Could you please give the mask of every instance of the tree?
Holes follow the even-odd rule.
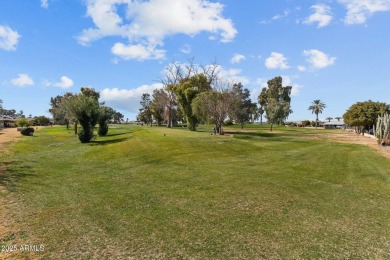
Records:
[[[316,114],[316,124],[315,126],[317,130],[318,122],[318,114],[323,112],[322,111],[326,108],[326,104],[324,103],[320,100],[313,100],[311,106],[307,109],[312,111],[312,113]]]
[[[143,95],[142,93],[141,102],[140,100],[141,107],[139,115],[138,114],[139,119],[148,125],[150,122],[150,126],[152,126],[152,118],[151,103],[150,94],[146,93],[144,93]]]
[[[268,86],[267,88],[263,88],[258,98],[260,106],[264,108],[266,114],[267,120],[270,125],[270,130],[271,132],[274,124],[281,124],[292,112],[290,104],[291,102],[291,91],[292,87],[290,86],[282,87],[282,77],[279,76],[272,79],[267,82]]]
[[[32,125],[32,122],[24,118],[21,118],[16,121],[16,125],[20,127],[28,127]]]
[[[33,124],[33,125],[42,126],[46,126],[50,124],[51,123],[49,118],[48,118],[44,116],[39,116],[35,118],[34,117]]]
[[[81,87],[81,92],[83,95],[91,97],[96,100],[99,100],[100,96],[100,93],[94,90],[96,89],[92,88],[86,87]]]
[[[341,121],[339,120],[343,117],[335,117],[336,121],[337,119],[339,123]]]
[[[75,125],[75,134],[77,134],[77,121],[66,107],[66,106],[62,105],[62,101],[67,98],[74,95],[73,93],[67,92],[62,96],[58,95],[55,97],[50,99],[50,104],[51,108],[49,110],[53,117],[55,125],[56,124],[65,124],[67,129],[69,129],[69,125],[72,121]]]
[[[153,92],[151,104],[151,113],[154,118],[160,127],[164,119],[164,114],[167,102],[168,96],[167,98],[167,93],[162,89],[155,89]],[[167,120],[171,120],[170,118]]]
[[[167,95],[166,107],[168,111],[164,113],[167,115],[167,124],[170,128],[176,116],[176,121],[186,121],[189,129],[195,132],[197,121],[196,117],[192,113],[191,104],[196,95],[204,91],[211,90],[213,83],[218,81],[217,73],[218,73],[216,61],[209,65],[205,66],[194,65],[194,58],[188,60],[188,62],[184,64],[173,62],[169,64],[165,71],[165,79],[159,81],[164,85],[164,89]]]
[[[105,106],[101,106],[99,109],[98,125],[99,125],[98,131],[98,135],[101,136],[105,136],[108,132],[109,127],[108,126],[109,121],[112,120],[116,112],[115,110],[110,107]]]
[[[195,131],[198,120],[197,116],[193,113],[192,108],[192,103],[198,94],[211,90],[211,86],[209,81],[207,77],[203,74],[197,74],[187,79],[183,80],[183,81],[176,85],[172,86],[172,88],[176,96],[185,117],[189,131]]]
[[[265,112],[264,108],[266,105],[267,97],[267,93],[265,89],[263,88],[261,92],[258,97],[258,102],[260,106],[259,109],[260,119],[260,123],[262,126],[263,120],[262,122],[263,116],[263,115]]]
[[[95,125],[98,121],[99,115],[99,104],[95,97],[87,95],[79,94],[78,95],[70,96],[62,101],[63,104],[66,108],[77,120],[81,124],[82,129],[79,134],[79,140],[83,143],[90,142],[93,137],[93,133]]]
[[[370,100],[363,102],[358,102],[354,104],[344,113],[343,117],[345,123],[352,127],[353,125],[355,128],[357,133],[364,133],[364,131],[368,130],[372,127],[377,123],[378,116],[382,116],[386,113],[390,113],[390,105],[385,103],[378,102],[374,102]]]
[[[244,125],[251,120],[251,117],[254,111],[255,111],[252,102],[250,98],[250,93],[248,89],[243,89],[242,83],[238,83],[233,85],[232,94],[234,95],[235,101],[234,107],[232,110],[232,116],[235,121],[240,124],[242,129],[243,129]]]
[[[235,102],[233,100],[234,96],[232,92],[226,91],[221,91],[209,90],[201,93],[196,97],[192,103],[192,110],[194,113],[194,115],[206,121],[210,121],[215,124],[215,132],[221,134],[223,133],[222,129],[222,125],[224,121],[227,117],[232,108]]]
[[[123,122],[124,116],[122,113],[116,111],[113,116],[113,123],[116,124],[121,124]]]
[[[328,117],[324,119],[328,120],[329,123],[333,118],[332,117]]]

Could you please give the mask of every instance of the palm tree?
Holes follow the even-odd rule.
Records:
[[[323,109],[326,108],[326,104],[324,103],[320,100],[315,100],[311,103],[313,104],[307,109],[312,111],[312,113],[316,114],[316,128],[317,130],[318,122],[318,114],[321,113],[322,113]]]
[[[339,120],[343,117],[335,117],[336,121],[337,119],[339,123],[341,121]]]
[[[325,119],[329,121],[327,122],[329,122],[334,118],[330,117],[328,117]]]

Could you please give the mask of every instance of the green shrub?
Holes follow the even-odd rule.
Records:
[[[233,124],[234,123],[230,120],[228,120],[224,122],[224,126],[232,126]]]
[[[99,136],[103,136],[107,135],[108,131],[109,128],[107,123],[105,122],[102,124],[99,123],[98,134]]]
[[[21,130],[21,134],[27,136],[32,136],[35,130],[33,129],[35,128],[27,127],[29,128],[25,128]]]
[[[290,126],[293,127],[297,127],[297,125],[294,121],[293,124],[292,122]]]
[[[93,132],[91,131],[86,131],[83,129],[82,128],[78,135],[79,137],[79,139],[81,143],[85,143],[90,142],[93,137]]]
[[[31,122],[25,118],[21,118],[16,121],[16,125],[20,127],[27,127],[31,126]]]
[[[302,122],[302,126],[305,127],[307,127],[311,125],[311,122],[308,120],[303,120]]]

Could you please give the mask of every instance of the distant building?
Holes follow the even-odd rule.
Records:
[[[347,126],[344,122],[342,118],[340,121],[333,121],[333,120],[329,122],[327,121],[323,122],[323,124],[322,124],[324,128],[329,129],[343,129],[347,128]]]
[[[4,115],[0,115],[0,128],[11,127],[15,127],[16,125],[16,119],[13,118],[9,116]]]

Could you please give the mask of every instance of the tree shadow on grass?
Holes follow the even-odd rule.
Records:
[[[32,172],[32,167],[28,165],[18,165],[11,167],[9,166],[14,165],[18,163],[15,161],[10,161],[8,162],[2,162],[2,168],[0,168],[0,186],[5,187],[8,192],[12,192],[16,191],[16,186],[21,180],[22,179],[28,177],[35,177],[38,175]]]
[[[277,138],[284,137],[285,135],[280,133],[268,132],[269,133],[259,132],[243,132],[229,131],[224,133],[229,134],[237,135],[248,136],[255,137],[272,138]]]
[[[132,133],[133,132],[124,132],[122,133],[108,134],[105,136],[101,136],[101,138],[103,138],[113,136],[117,136],[124,135]]]
[[[98,138],[98,140],[95,140],[88,143],[89,145],[93,146],[100,145],[104,146],[105,145],[113,144],[123,142],[128,140],[132,137],[121,138],[115,139],[103,140],[99,140],[99,138],[103,138],[101,137]]]

